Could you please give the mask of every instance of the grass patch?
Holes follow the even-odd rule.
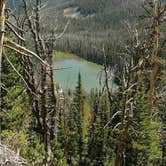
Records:
[[[55,56],[55,60],[69,59],[75,59],[79,60],[83,59],[74,54],[68,53],[57,51],[56,50],[55,54],[54,58]]]

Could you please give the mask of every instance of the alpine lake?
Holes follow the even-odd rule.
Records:
[[[95,63],[90,62],[79,57],[75,55],[67,53],[60,52],[56,52],[55,54],[54,69],[55,79],[59,86],[64,89],[69,89],[74,90],[77,85],[78,79],[78,75],[80,71],[81,76],[82,84],[83,89],[87,92],[90,92],[91,89],[101,89],[102,87],[99,80],[100,80],[100,76],[103,68],[103,66]],[[114,85],[113,81],[110,81],[110,86],[114,86]]]

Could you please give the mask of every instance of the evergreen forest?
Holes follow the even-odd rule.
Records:
[[[166,166],[166,0],[160,0],[0,0],[0,166],[124,166]],[[76,85],[74,89],[62,86],[56,76],[59,71],[68,72],[76,62],[84,64],[84,60],[100,66],[100,70],[94,80],[101,86],[87,91],[84,80],[92,84],[90,80],[91,75],[83,76],[81,69],[76,72]],[[63,54],[62,68],[55,65],[57,53],[60,59]],[[69,67],[63,67],[69,58],[70,54],[75,55],[70,59],[73,64]],[[66,75],[61,74],[65,82],[70,82]]]

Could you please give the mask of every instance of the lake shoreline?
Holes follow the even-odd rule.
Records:
[[[59,51],[55,51],[54,58],[57,62],[58,61],[64,59],[74,59],[72,58],[83,61],[87,61],[91,63],[93,63],[97,65],[104,66],[102,64],[95,62],[91,60],[85,58],[79,55],[72,53],[65,52]]]
[[[81,73],[83,89],[88,92],[89,92],[93,89],[96,89],[101,90],[102,86],[100,83],[101,77],[103,78],[103,73],[102,75],[103,67],[103,66],[86,60],[77,56],[73,54],[66,53],[60,52],[56,52],[54,64],[54,67],[58,70],[55,70],[54,75],[55,75],[55,79],[62,89],[69,89],[74,90],[77,85],[78,78],[78,74]],[[114,86],[113,80],[110,80],[110,87]]]

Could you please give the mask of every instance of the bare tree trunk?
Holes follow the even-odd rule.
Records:
[[[56,96],[55,92],[56,92],[54,81],[54,77],[53,60],[53,56],[54,44],[54,40],[50,40],[48,44],[47,46],[46,44],[46,46],[48,50],[48,63],[50,67],[50,70],[48,71],[47,72],[48,75],[49,91],[48,97],[50,97],[50,104],[49,102],[51,112],[52,112],[50,116],[52,117],[52,124],[49,125],[55,126],[51,129],[50,135],[51,137],[51,139],[55,139],[57,140],[58,125],[57,116],[58,118],[57,114],[56,105],[57,101],[56,100]],[[52,33],[52,38],[54,37],[54,33]]]
[[[55,87],[54,83],[53,70],[52,64],[53,58],[54,40],[48,38],[48,39],[43,38],[41,30],[42,26],[41,19],[40,21],[41,13],[41,0],[35,0],[35,7],[34,5],[35,13],[34,12],[35,18],[36,19],[32,20],[28,10],[28,5],[26,0],[23,0],[25,15],[26,15],[29,28],[32,34],[33,39],[35,48],[37,54],[43,61],[47,61],[48,66],[41,64],[38,65],[39,69],[39,73],[37,73],[37,78],[36,83],[38,80],[39,84],[39,90],[34,85],[34,90],[37,94],[39,99],[35,100],[35,95],[34,98],[30,98],[36,103],[32,102],[37,106],[32,107],[36,109],[37,110],[33,112],[37,114],[35,114],[35,118],[37,118],[38,124],[41,125],[41,132],[39,132],[41,140],[45,147],[45,151],[47,152],[47,155],[43,162],[46,166],[49,161],[49,157],[51,149],[51,141],[57,137],[57,125],[56,102]],[[54,37],[53,35],[52,38]]]
[[[0,112],[1,110],[1,103],[2,105],[1,100],[1,90],[2,90],[1,88],[2,84],[1,79],[2,75],[1,71],[2,73],[2,59],[3,45],[4,41],[5,25],[5,6],[6,0],[0,0]],[[1,118],[0,120],[0,135],[1,133]],[[0,143],[1,141],[1,134],[0,136]]]
[[[144,69],[143,67],[143,63],[140,64],[141,61],[143,61],[143,57],[140,53],[142,46],[141,44],[139,45],[137,30],[133,32],[133,44],[131,45],[130,52],[131,56],[129,62],[126,59],[125,62],[124,71],[121,84],[122,92],[120,92],[122,96],[118,107],[121,111],[120,130],[120,132],[117,138],[116,145],[116,153],[115,166],[123,166],[125,154],[125,151],[130,129],[132,125],[133,121],[134,111],[136,104],[136,99],[139,92],[140,84],[139,84],[141,76],[142,70]]]
[[[6,0],[0,0],[0,69],[1,67],[2,59],[3,45],[4,40],[5,26],[5,6]]]
[[[152,115],[154,113],[153,106],[154,108],[155,94],[155,87],[156,79],[158,72],[158,57],[159,41],[159,25],[158,10],[157,12],[158,8],[158,2],[155,0],[153,0],[153,12],[152,25],[153,35],[152,33],[153,37],[153,44],[152,59],[151,57],[152,63],[151,61],[152,65],[152,69],[150,78],[150,82],[149,99],[149,113]]]
[[[126,145],[129,132],[133,119],[133,111],[134,99],[136,94],[132,92],[136,91],[134,90],[136,89],[135,82],[137,82],[137,78],[136,80],[137,75],[134,73],[138,72],[136,70],[132,71],[132,64],[130,61],[130,64],[126,64],[125,71],[124,70],[123,88],[124,86],[122,100],[121,102],[120,100],[119,107],[121,106],[122,111],[121,124],[121,130],[119,135],[117,138],[116,149],[116,153],[115,166],[123,166],[125,149],[125,145]]]
[[[128,132],[131,124],[132,124],[132,119],[128,119],[128,121],[125,125],[123,130],[119,136],[118,135],[117,144],[117,148],[116,146],[117,150],[116,153],[116,157],[115,166],[123,166],[124,158],[124,153],[125,147],[127,140],[128,136]]]

